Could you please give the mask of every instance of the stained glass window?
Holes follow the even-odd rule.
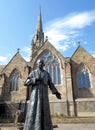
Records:
[[[39,58],[39,59],[43,59],[45,62],[45,68],[44,69],[49,72],[50,75],[54,84],[57,85],[61,84],[61,69],[59,59],[54,55],[53,54],[51,51],[47,50],[46,51],[42,53],[42,54]]]
[[[15,69],[11,74],[10,79],[10,91],[18,91],[19,90],[20,82],[20,75],[19,71]]]
[[[78,88],[90,88],[91,84],[90,86],[90,73],[88,69],[85,65],[82,64],[79,68],[77,72],[77,78]]]

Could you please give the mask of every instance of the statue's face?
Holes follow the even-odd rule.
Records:
[[[43,60],[39,60],[41,61],[38,61],[38,65],[39,69],[43,69],[44,65],[45,65]]]

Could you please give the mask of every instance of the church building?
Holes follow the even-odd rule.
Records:
[[[61,94],[62,98],[61,100],[58,100],[54,94],[53,96],[50,90],[48,90],[49,98],[50,105],[51,115],[57,115],[65,117],[74,117],[72,116],[80,117],[84,117],[95,116],[95,58],[80,45],[78,47],[75,51],[71,57],[65,57],[49,42],[48,38],[44,39],[44,33],[42,25],[42,23],[41,10],[38,16],[38,21],[36,31],[33,39],[31,45],[31,57],[29,62],[25,61],[25,60],[21,55],[18,48],[18,52],[14,55],[7,65],[3,66],[2,64],[0,67],[0,117],[3,117],[12,119],[16,112],[16,111],[21,110],[22,116],[26,111],[28,102],[29,102],[30,97],[32,89],[31,86],[27,87],[24,86],[24,81],[25,79],[31,71],[31,70],[35,69],[36,63],[40,58],[45,60],[45,67],[44,69],[48,71],[51,75],[52,81],[57,89]]]

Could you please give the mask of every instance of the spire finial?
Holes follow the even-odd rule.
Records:
[[[40,6],[40,15],[41,13],[41,4]]]
[[[46,40],[44,41],[48,41],[48,36],[46,36]]]
[[[80,46],[80,41],[78,41],[78,46]]]
[[[17,53],[19,53],[20,49],[19,47],[17,50]]]

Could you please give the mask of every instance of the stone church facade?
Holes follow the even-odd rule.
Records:
[[[44,34],[42,26],[41,12],[39,13],[37,26],[36,31],[36,32],[32,41],[31,46],[31,57],[30,62],[25,61],[23,57],[20,54],[19,49],[17,52],[13,57],[8,64],[4,66],[0,65],[0,116],[10,117],[11,119],[15,115],[16,111],[21,110],[22,113],[25,113],[26,111],[32,89],[29,85],[29,87],[25,87],[24,85],[24,81],[32,69],[35,69],[36,63],[39,58],[40,58],[44,59],[45,63],[46,63],[45,68],[50,74],[53,82],[58,90],[61,94],[62,95],[62,99],[60,100],[56,99],[55,95],[52,95],[50,89],[49,92],[49,99],[50,103],[51,115],[62,115],[67,117],[68,116],[73,117],[71,116],[84,117],[95,116],[95,58],[80,45],[78,47],[72,56],[72,57],[67,58],[60,54],[56,48],[49,42],[47,38],[44,41]]]

